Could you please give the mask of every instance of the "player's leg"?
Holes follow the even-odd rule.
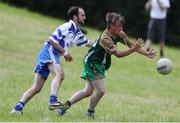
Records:
[[[148,39],[147,38],[145,45],[145,49],[148,51],[150,51],[152,43],[152,40]]]
[[[75,93],[69,100],[71,104],[73,104],[83,99],[92,95],[94,89],[91,82],[87,80],[86,81],[85,88]]]
[[[16,105],[15,108],[10,112],[13,113],[22,113],[22,111],[26,103],[36,94],[40,92],[46,80],[41,74],[37,73],[35,73],[34,82],[32,86],[25,92],[19,101]]]
[[[160,51],[160,57],[164,57],[164,44],[165,46],[164,41],[159,41]]]
[[[48,64],[48,67],[53,76],[53,79],[51,85],[51,92],[49,101],[50,105],[49,107],[51,111],[51,109],[55,109],[60,108],[58,107],[62,104],[59,102],[58,103],[57,96],[58,92],[61,85],[62,80],[63,82],[64,77],[64,73],[63,68],[59,65],[61,64],[57,64],[53,62],[53,63]]]
[[[158,33],[158,37],[160,49],[160,57],[164,57],[164,52],[165,40],[166,26],[166,19],[163,19],[158,21],[157,29]]]
[[[146,50],[149,51],[151,49],[152,41],[152,40],[154,36],[155,25],[155,21],[152,19],[151,18],[148,24],[147,38],[145,45]]]
[[[73,96],[71,96],[71,98],[65,102],[65,105],[69,106],[66,108],[62,108],[58,109],[58,114],[60,115],[64,115],[67,109],[71,107],[72,104],[74,104],[79,101],[83,99],[92,95],[94,89],[90,81],[86,80],[85,83],[86,81],[85,86],[85,88],[81,90],[80,90],[73,94]]]
[[[100,100],[104,94],[105,92],[104,83],[103,79],[97,79],[99,80],[95,80],[91,82],[94,88],[96,93],[95,92],[93,96],[91,96],[90,103],[86,116],[89,117],[90,117],[94,118],[94,114],[95,108]]]

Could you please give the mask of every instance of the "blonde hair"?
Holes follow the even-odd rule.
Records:
[[[124,24],[125,20],[123,16],[120,14],[113,12],[108,12],[106,15],[107,28],[109,28],[111,24],[115,24],[117,22],[115,21],[120,21],[121,24]]]

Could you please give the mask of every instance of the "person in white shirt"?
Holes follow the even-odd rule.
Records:
[[[22,114],[25,104],[35,95],[40,92],[44,84],[48,77],[49,73],[51,73],[53,77],[52,83],[51,86],[51,92],[49,102],[49,109],[51,110],[59,108],[63,104],[60,102],[58,102],[57,97],[58,91],[62,82],[64,78],[64,74],[62,66],[59,58],[60,56],[64,56],[64,57],[67,62],[71,62],[73,59],[70,52],[68,52],[68,49],[74,45],[91,47],[93,44],[93,42],[87,39],[78,27],[79,24],[84,24],[84,22],[86,18],[83,8],[76,6],[72,6],[68,11],[67,15],[69,19],[69,22],[65,23],[60,26],[51,34],[49,38],[44,44],[44,46],[39,53],[36,60],[35,76],[33,85],[23,94],[19,101],[16,105],[11,112],[12,113],[18,114]]]
[[[148,26],[147,38],[146,43],[146,49],[149,50],[151,46],[152,40],[154,40],[155,37],[159,42],[160,48],[160,57],[164,57],[164,51],[163,51],[165,43],[166,26],[166,19],[167,13],[167,9],[170,8],[170,1],[168,0],[148,0],[145,5],[145,8],[148,10],[150,10],[150,18]]]

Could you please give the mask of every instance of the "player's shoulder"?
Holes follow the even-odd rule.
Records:
[[[60,25],[58,28],[63,29],[67,29],[71,27],[73,25],[74,27],[74,25],[71,21],[67,21],[69,22],[66,22]]]
[[[109,31],[107,29],[105,30],[104,30],[100,38],[102,39],[100,40],[107,40],[112,41],[111,35]]]

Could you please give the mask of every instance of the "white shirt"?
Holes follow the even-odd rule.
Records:
[[[150,16],[151,18],[160,19],[165,19],[167,15],[167,9],[163,10],[161,10],[158,4],[157,0],[151,0],[151,9]],[[163,4],[161,5],[167,8],[171,7],[170,6],[170,4],[169,0],[160,0],[160,4]]]
[[[58,43],[66,50],[67,50],[74,45],[81,46],[85,46],[89,41],[80,30],[80,29],[77,28],[75,24],[71,19],[69,22],[65,23],[57,28],[51,35],[49,38],[49,39],[53,40],[53,41]]]

